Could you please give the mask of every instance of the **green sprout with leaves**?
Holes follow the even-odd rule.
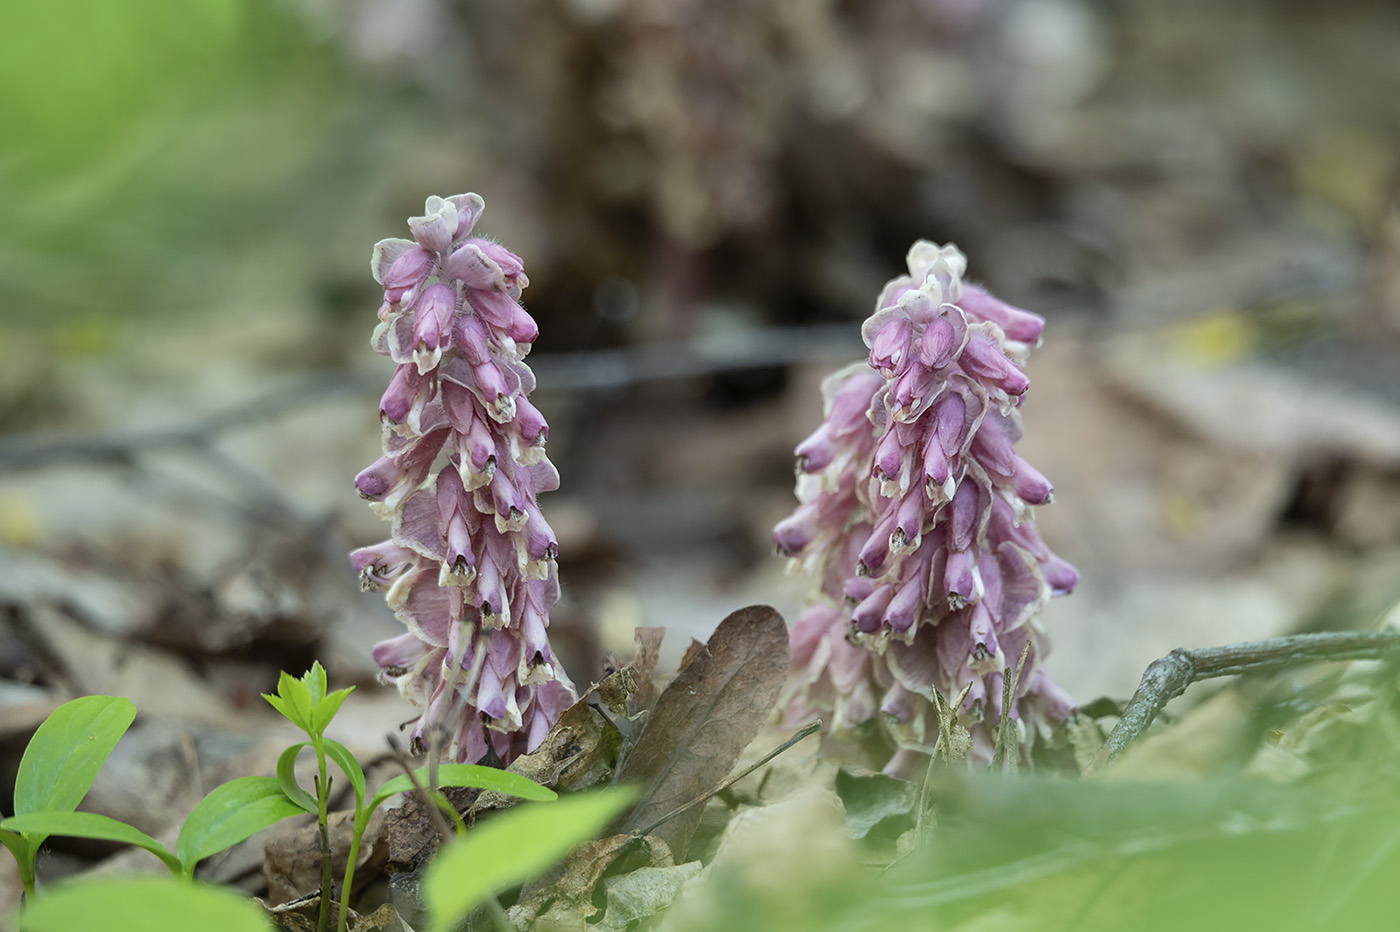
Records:
[[[96,927],[176,932],[191,926],[230,931],[268,927],[250,904],[215,888],[191,882],[197,864],[287,817],[305,812],[317,814],[323,859],[322,894],[317,929],[328,931],[332,886],[328,820],[331,781],[328,760],[342,772],[354,792],[353,833],[341,889],[337,929],[348,929],[348,897],[363,836],[373,813],[397,794],[418,791],[453,817],[459,837],[466,829],[439,787],[477,788],[540,802],[556,800],[555,792],[514,773],[478,765],[456,764],[425,766],[393,778],[369,796],[364,771],[347,747],[324,734],[350,689],[327,692],[325,671],[318,662],[299,679],[283,673],[269,703],[306,733],[309,740],[289,747],[279,758],[276,776],[243,776],[219,785],[199,801],[181,826],[173,852],[144,832],[111,817],[77,810],[109,755],[135,719],[136,709],[127,698],[86,696],[61,705],[37,729],[24,754],[16,780],[15,815],[0,821],[0,839],[17,861],[26,901],[18,925],[29,932],[69,932]],[[579,795],[543,811],[532,806],[495,816],[483,827],[448,845],[432,872],[430,904],[439,928],[445,928],[508,884],[526,878],[593,833],[632,798],[624,789]],[[114,841],[138,846],[163,861],[175,881],[143,878],[65,883],[36,899],[36,859],[46,838],[57,835]],[[312,794],[297,783],[294,771],[299,753],[310,746],[318,759]]]
[[[280,676],[277,695],[263,694],[270,704],[307,734],[310,740],[291,746],[282,753],[277,764],[277,781],[285,798],[318,817],[322,851],[322,895],[318,917],[318,931],[327,928],[332,878],[327,807],[329,796],[327,758],[339,768],[352,787],[354,798],[352,834],[345,873],[342,881],[337,926],[341,932],[347,930],[348,901],[363,835],[374,812],[395,794],[417,790],[430,783],[438,787],[461,787],[491,790],[529,800],[548,801],[556,799],[555,792],[514,773],[480,765],[441,764],[434,768],[426,766],[387,781],[366,804],[366,778],[354,755],[341,744],[323,734],[350,688],[327,693],[326,673],[318,662],[298,680],[285,672]],[[314,781],[315,797],[297,783],[294,771],[299,753],[309,746],[316,753],[318,770]],[[429,789],[430,801],[452,815],[461,831],[460,818],[436,789]]]

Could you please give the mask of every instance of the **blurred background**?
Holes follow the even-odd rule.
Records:
[[[858,326],[916,238],[956,242],[969,257],[970,277],[1050,321],[1030,364],[1023,454],[1056,483],[1056,503],[1037,512],[1046,539],[1084,573],[1080,590],[1045,613],[1053,672],[1078,700],[1130,694],[1145,664],[1173,648],[1374,622],[1400,591],[1400,8],[1381,0],[1157,3],[1146,0],[332,0],[67,0],[0,6],[0,706],[7,768],[42,715],[73,693],[125,693],[154,721],[144,741],[215,783],[208,764],[247,751],[276,673],[323,659],[336,682],[362,686],[345,716],[353,747],[383,751],[382,733],[411,713],[374,681],[368,646],[401,630],[377,594],[359,594],[344,553],[388,534],[350,485],[379,449],[376,403],[391,368],[367,346],[380,298],[367,266],[373,242],[405,232],[427,195],[478,191],[489,205],[479,228],[524,258],[541,335],[531,356],[563,486],[541,503],[560,536],[564,592],[551,632],[579,684],[597,679],[604,648],[627,654],[634,624],[667,625],[674,655],[737,606],[765,601],[792,618],[809,589],[772,555],[768,529],[792,508],[792,447],[819,422],[821,376],[864,353]]]

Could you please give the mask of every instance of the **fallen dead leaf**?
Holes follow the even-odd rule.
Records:
[[[733,612],[718,626],[705,648],[698,651],[657,700],[636,745],[624,763],[619,779],[645,786],[644,795],[623,827],[625,833],[640,830],[715,787],[731,770],[743,750],[753,740],[771,712],[785,678],[788,665],[788,633],[782,617],[769,606],[753,606]],[[652,832],[683,857],[703,811],[701,806],[694,806],[662,823]]]

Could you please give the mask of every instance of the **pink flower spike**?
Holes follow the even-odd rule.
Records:
[[[1039,337],[1042,320],[961,282],[967,264],[958,249],[920,241],[908,253],[909,274],[888,283],[861,333],[870,352],[863,369],[847,367],[823,382],[827,419],[799,448],[798,509],[774,533],[814,576],[819,595],[793,630],[793,688],[783,704],[789,716],[822,714],[838,731],[877,717],[898,749],[890,767],[916,767],[912,754],[931,751],[926,729],[934,718],[928,704],[936,692],[949,699],[967,689],[961,715],[972,733],[971,759],[989,763],[1002,715],[1019,722],[1014,733],[1023,749],[1063,720],[1073,706],[1039,665],[1046,649],[1032,616],[1050,597],[1072,589],[1078,574],[1041,543],[1025,504],[1049,502],[1049,482],[1014,452],[1020,431],[1020,401],[1029,384],[1018,362]],[[1027,668],[1009,707],[1002,710],[1001,683],[1007,664],[1030,642]]]
[[[382,240],[375,248],[371,267],[386,292],[373,348],[398,364],[379,405],[385,423],[383,457],[357,475],[356,485],[392,523],[392,541],[354,551],[352,562],[367,588],[387,588],[386,602],[409,631],[374,649],[383,677],[424,710],[410,732],[414,748],[421,752],[434,734],[450,742],[447,751],[455,760],[504,764],[528,746],[537,746],[576,693],[554,658],[547,639],[548,612],[559,597],[555,537],[536,506],[536,495],[557,487],[559,477],[543,451],[548,428],[541,413],[525,399],[536,383],[523,357],[538,333],[534,320],[519,307],[518,297],[528,282],[518,257],[487,240],[467,240],[484,206],[477,195],[427,199],[424,216],[408,221],[415,240]],[[464,679],[476,646],[486,643],[487,661],[474,688]]]

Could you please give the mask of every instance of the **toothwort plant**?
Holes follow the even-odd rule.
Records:
[[[485,204],[476,194],[428,198],[424,215],[408,221],[414,240],[385,239],[374,247],[371,270],[385,292],[371,346],[398,365],[380,404],[384,455],[356,476],[356,488],[393,527],[390,540],[355,551],[350,557],[366,589],[387,589],[387,601],[409,632],[375,646],[382,677],[425,710],[412,729],[411,743],[421,751],[437,733],[445,749],[460,762],[507,761],[535,747],[575,696],[574,687],[554,657],[546,634],[549,612],[558,599],[555,535],[540,513],[536,495],[558,487],[558,473],[545,455],[546,421],[528,399],[536,381],[524,359],[539,330],[518,299],[528,281],[519,258],[498,244],[471,235]]]
[[[962,281],[966,260],[958,248],[919,241],[908,252],[909,274],[888,282],[862,332],[870,358],[833,374],[824,382],[825,420],[796,450],[799,508],[773,531],[777,547],[819,577],[819,594],[792,627],[792,678],[784,712],[791,723],[827,711],[835,729],[849,728],[879,716],[900,748],[890,767],[900,770],[912,752],[932,752],[938,721],[930,711],[935,689],[951,701],[963,694],[959,717],[972,728],[972,759],[988,763],[1003,714],[1010,716],[1019,745],[1069,716],[1074,704],[1039,664],[1048,647],[1036,616],[1049,597],[1071,592],[1079,574],[1044,545],[1034,526],[1031,507],[1051,502],[1051,484],[1013,450],[1021,434],[1019,405],[1029,383],[1021,367],[1029,350],[1039,343],[1044,320]],[[1009,709],[1003,709],[1003,676],[1029,644],[1029,652]]]

